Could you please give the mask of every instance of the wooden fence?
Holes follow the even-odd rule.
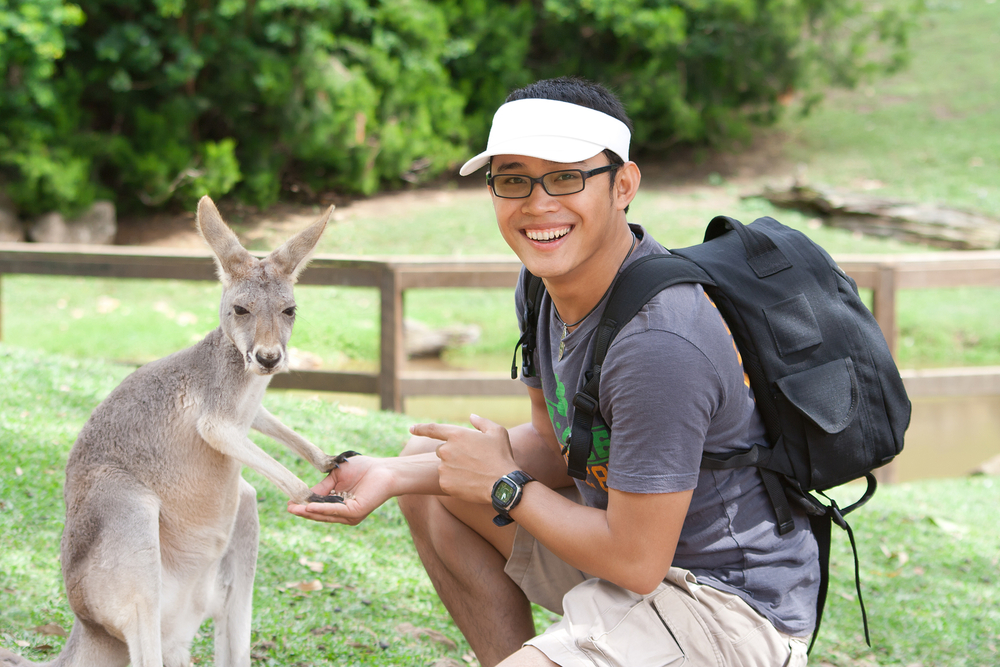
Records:
[[[521,263],[507,257],[477,257],[463,258],[418,256],[350,257],[318,254],[300,277],[299,285],[332,285],[377,288],[380,294],[380,365],[378,374],[329,371],[294,371],[274,377],[270,386],[379,395],[382,409],[402,411],[405,397],[421,395],[524,395],[523,383],[511,380],[508,374],[467,371],[445,372],[408,372],[404,370],[403,312],[404,294],[409,289],[468,287],[513,289]],[[35,274],[194,280],[215,280],[215,265],[207,251],[108,246],[73,246],[42,244],[0,243],[0,274]],[[1000,286],[1000,251],[963,251],[904,255],[838,255],[835,259],[860,287],[874,290],[873,311],[894,352],[897,340],[896,295],[898,290],[966,286]],[[1000,394],[1000,367],[904,370],[904,380],[911,396]],[[2,312],[0,308],[0,332],[2,336]]]

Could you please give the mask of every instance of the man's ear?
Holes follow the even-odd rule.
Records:
[[[616,206],[617,210],[625,210],[629,205],[636,195],[638,190],[641,179],[641,173],[636,163],[631,161],[622,165],[616,172],[615,191],[614,190]]]

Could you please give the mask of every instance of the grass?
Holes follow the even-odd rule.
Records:
[[[407,529],[395,503],[387,503],[356,529],[341,530],[298,519],[285,511],[285,497],[259,475],[248,470],[246,477],[258,490],[261,532],[253,621],[255,665],[335,664],[417,665],[448,657],[460,660],[467,648],[436,596],[416,556]],[[68,630],[74,620],[63,593],[58,551],[63,515],[61,498],[66,457],[78,431],[93,408],[132,368],[122,365],[42,354],[0,345],[0,367],[7,381],[0,390],[0,448],[5,453],[0,464],[0,631],[0,645],[37,660],[55,655],[63,639],[38,635],[32,629],[52,622]],[[317,399],[268,395],[267,406],[298,431],[331,450],[352,448],[379,455],[395,455],[406,436],[407,419],[393,413],[365,414]],[[275,443],[255,434],[255,440],[305,480],[319,481],[320,475]],[[200,664],[211,664],[211,628],[204,627],[193,652]],[[404,622],[442,634],[444,640],[412,637],[396,629]],[[320,581],[322,590],[306,592],[289,584],[306,584]]]
[[[143,363],[190,345],[218,324],[219,286],[214,283],[21,275],[3,276],[3,340],[13,345],[75,356]],[[963,288],[934,290],[900,290],[897,299],[900,340],[898,359],[901,367],[1000,365],[1000,321],[990,314],[1000,311],[1000,288]],[[781,211],[761,199],[742,200],[733,193],[720,209],[719,196],[708,196],[699,191],[680,195],[655,191],[640,194],[631,217],[644,222],[653,236],[677,247],[695,244],[704,230],[705,221],[722,210],[746,220],[768,214],[804,232],[833,253],[886,253],[926,251],[924,247],[868,237],[859,239],[846,231],[820,227],[798,212]],[[320,357],[327,368],[375,369],[378,356],[378,291],[364,288],[300,286],[295,294],[301,308],[291,346]],[[499,371],[508,368],[518,334],[510,289],[440,289],[407,291],[404,315],[435,327],[478,323],[482,332],[477,342],[448,353],[447,360],[457,366]],[[489,235],[500,236],[491,222],[479,224],[483,242],[464,249],[470,254],[487,251]],[[371,227],[374,222],[361,220],[336,226],[327,243],[338,240],[341,227]],[[461,216],[464,208],[439,210],[441,216]],[[489,216],[488,202],[480,203]]]
[[[804,120],[791,119],[781,127],[789,136],[789,157],[806,165],[809,180],[857,190],[867,181],[885,184],[877,193],[909,200],[944,203],[978,210],[995,216],[1000,208],[1000,137],[997,121],[1000,116],[1000,79],[995,73],[996,36],[1000,30],[1000,5],[994,0],[930,0],[911,43],[912,63],[906,70],[890,78],[874,82],[855,91],[831,93],[821,108]]]
[[[972,478],[903,484],[882,488],[868,505],[849,517],[858,539],[863,587],[875,648],[864,646],[853,580],[853,562],[845,534],[834,532],[829,603],[812,665],[997,665],[1000,632],[1000,538],[995,529],[995,508],[1000,506],[1000,478]],[[436,596],[420,564],[395,502],[387,503],[359,527],[332,527],[301,520],[286,513],[283,494],[250,470],[244,475],[258,489],[261,533],[253,619],[254,665],[428,665],[447,658],[461,665],[470,650]],[[75,436],[92,409],[132,368],[121,364],[51,355],[0,344],[0,402],[5,407],[0,416],[0,562],[0,645],[36,660],[49,659],[61,649],[64,639],[34,630],[51,623],[68,630],[74,620],[62,589],[58,551],[63,515],[61,498],[65,461]],[[330,451],[352,448],[379,455],[394,455],[406,436],[407,418],[393,413],[361,411],[307,395],[269,394],[265,405],[292,427]],[[254,440],[305,480],[318,479],[316,472],[271,441],[255,434]],[[211,623],[204,625],[194,646],[195,664],[212,664]],[[844,505],[861,491],[849,484],[835,493]],[[403,623],[429,631],[423,638],[409,635]],[[553,619],[549,613],[536,609],[539,628]]]

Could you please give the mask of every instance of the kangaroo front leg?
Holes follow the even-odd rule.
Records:
[[[296,503],[305,504],[313,500],[311,490],[305,483],[254,443],[236,426],[217,417],[203,416],[198,421],[197,429],[202,438],[212,447],[221,453],[260,473]]]
[[[328,472],[336,468],[349,457],[358,454],[352,451],[344,452],[336,456],[329,456],[315,445],[287,426],[262,406],[260,406],[250,427],[284,444],[295,452],[302,458],[310,463],[321,472]]]

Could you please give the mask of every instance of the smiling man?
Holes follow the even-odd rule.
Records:
[[[501,234],[529,271],[544,281],[531,377],[524,377],[532,404],[532,422],[509,430],[474,414],[471,428],[433,424],[415,425],[400,458],[353,457],[315,488],[323,496],[334,488],[355,494],[345,505],[289,506],[293,513],[316,520],[356,524],[390,497],[398,497],[417,549],[436,590],[483,665],[805,665],[807,638],[814,628],[819,574],[817,547],[805,514],[795,514],[793,531],[781,535],[757,469],[700,470],[702,453],[730,454],[763,440],[764,429],[732,338],[714,305],[698,284],[680,284],[661,291],[620,332],[609,349],[601,372],[600,397],[585,481],[568,476],[565,452],[574,414],[569,398],[583,385],[608,292],[622,269],[642,256],[668,252],[625,214],[640,185],[640,168],[629,159],[630,122],[620,102],[605,88],[577,78],[541,81],[511,94],[495,115],[486,150],[462,166],[463,176],[489,166],[487,181]],[[563,616],[537,637],[529,601]],[[515,305],[524,331],[525,294],[519,287]]]

